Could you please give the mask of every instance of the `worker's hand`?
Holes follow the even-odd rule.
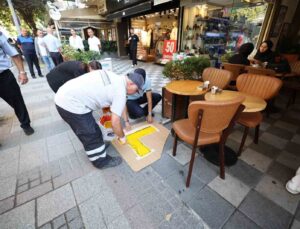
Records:
[[[133,38],[129,37],[128,41],[129,41]]]
[[[151,113],[147,115],[147,119],[146,117],[148,123],[152,123],[153,122],[153,118],[151,114]]]
[[[26,72],[22,72],[20,73],[19,74],[18,79],[19,81],[22,85],[27,83],[28,82],[28,78]]]
[[[125,130],[124,128],[125,132],[127,132],[131,130],[131,126],[129,122],[127,120],[125,123]]]
[[[118,142],[122,145],[126,144],[126,136],[125,136],[121,138],[119,137],[117,138]]]

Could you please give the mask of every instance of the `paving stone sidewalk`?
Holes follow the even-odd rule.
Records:
[[[31,79],[27,85],[21,86],[22,93],[29,111],[35,133],[31,136],[26,136],[20,128],[18,121],[10,107],[1,100],[0,105],[0,141],[2,145],[0,149],[0,229],[13,228],[41,228],[45,229],[70,228],[89,228],[93,229],[100,228],[150,228],[205,228],[205,224],[197,214],[181,200],[178,195],[151,166],[138,173],[133,173],[124,161],[119,167],[101,171],[94,168],[88,160],[81,144],[67,125],[59,116],[55,108],[53,100],[54,95],[44,78],[37,79]],[[161,77],[162,67],[144,63],[140,65],[144,67],[152,79],[154,91],[160,91],[162,86],[168,81]],[[132,71],[129,60],[114,60],[114,71],[118,73]],[[156,119],[160,120],[160,104],[156,109]],[[109,154],[117,154],[113,147],[109,147]]]

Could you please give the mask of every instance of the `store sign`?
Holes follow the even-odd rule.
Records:
[[[174,54],[177,50],[177,46],[176,48],[177,42],[176,40],[166,40],[164,41],[163,52],[163,59],[167,59],[172,60],[173,56],[173,52]]]
[[[172,1],[170,0],[154,0],[154,5],[157,5],[161,4]]]
[[[197,5],[204,4],[205,4],[209,1],[205,0],[181,0],[180,2],[180,6]]]

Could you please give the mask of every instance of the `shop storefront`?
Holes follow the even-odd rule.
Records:
[[[196,1],[190,0],[181,0],[181,6],[184,7],[182,25],[181,40],[180,49],[186,53],[195,54],[209,54],[211,58],[218,58],[226,52],[235,51],[244,43],[250,42],[256,45],[259,39],[261,32],[263,23],[265,19],[269,4],[264,1],[230,1],[226,0],[214,1],[206,1],[200,0]]]
[[[131,26],[134,30],[135,34],[139,35],[138,51],[137,56],[139,60],[148,61],[152,61],[156,63],[164,64],[173,58],[165,52],[166,46],[169,48],[171,53],[176,51],[178,30],[178,20],[179,8],[178,8],[147,14],[143,16],[135,17],[131,18]]]

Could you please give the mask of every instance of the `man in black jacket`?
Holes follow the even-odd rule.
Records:
[[[132,60],[132,67],[136,66],[137,64],[137,45],[139,41],[139,37],[135,34],[134,35],[134,30],[132,27],[130,30],[130,35],[128,41],[129,41],[129,45],[130,57]]]

